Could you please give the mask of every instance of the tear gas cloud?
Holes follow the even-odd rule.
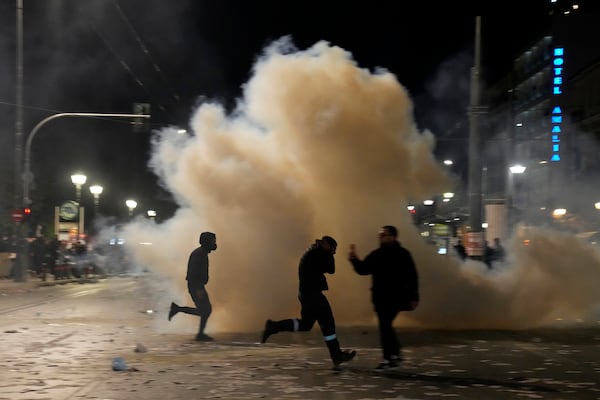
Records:
[[[181,135],[175,128],[156,132],[150,166],[181,207],[171,219],[160,225],[139,221],[127,225],[123,232],[129,243],[152,242],[151,246],[131,245],[136,260],[157,275],[157,310],[167,310],[171,300],[191,306],[185,280],[187,260],[202,231],[215,231],[219,248],[210,255],[210,278],[207,288],[214,308],[207,331],[260,331],[266,318],[280,319],[299,316],[297,293],[297,264],[303,252],[316,238],[326,234],[337,238],[336,273],[327,277],[330,288],[328,293],[338,325],[370,324],[375,321],[370,300],[370,277],[357,276],[346,258],[349,245],[355,242],[361,258],[378,245],[376,235],[380,226],[388,224],[398,226],[400,242],[412,252],[420,275],[421,303],[417,311],[400,314],[397,325],[443,328],[525,328],[549,323],[557,318],[586,317],[597,305],[598,295],[594,283],[600,281],[600,261],[598,253],[571,236],[549,231],[532,231],[531,246],[523,247],[517,237],[506,241],[508,260],[503,268],[490,271],[481,262],[440,255],[421,238],[405,205],[451,189],[451,179],[433,156],[434,135],[416,128],[411,99],[394,75],[383,70],[373,72],[360,68],[347,51],[323,41],[306,50],[297,50],[287,37],[269,46],[256,63],[235,112],[228,116],[221,104],[204,102],[191,117],[192,135]],[[166,316],[160,328],[195,331],[198,318],[177,317],[167,326]]]

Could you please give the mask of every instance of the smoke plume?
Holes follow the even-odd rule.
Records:
[[[522,328],[542,325],[562,317],[584,317],[599,300],[594,283],[600,281],[599,254],[593,249],[584,246],[571,236],[545,231],[529,232],[529,247],[516,237],[505,243],[509,257],[502,267],[489,272],[481,261],[462,261],[451,255],[441,255],[420,236],[406,208],[408,204],[451,189],[451,179],[433,156],[434,135],[416,129],[411,98],[396,77],[382,69],[374,72],[360,68],[347,51],[323,41],[306,50],[297,50],[287,37],[270,45],[258,59],[235,112],[228,115],[222,105],[205,101],[192,115],[190,136],[173,129],[156,132],[150,166],[181,206],[174,217],[161,225],[139,221],[126,226],[124,233],[137,260],[157,275],[166,292],[157,299],[159,308],[166,310],[171,301],[191,305],[185,282],[187,259],[203,230],[217,234],[218,249],[210,255],[210,278],[207,287],[213,306],[208,331],[259,331],[267,318],[279,319],[299,316],[297,266],[302,253],[317,238],[329,234],[339,241],[335,275],[328,275],[329,297],[338,325],[369,324],[375,320],[370,300],[370,278],[356,275],[347,259],[348,246],[355,242],[360,258],[378,246],[377,231],[383,225],[397,225],[401,243],[412,252],[420,275],[421,304],[415,312],[403,313],[396,322],[401,325],[443,328]],[[177,317],[166,330],[184,324],[192,332],[197,324],[196,317]]]

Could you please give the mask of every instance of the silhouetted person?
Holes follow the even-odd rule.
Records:
[[[42,236],[37,236],[34,240],[31,245],[32,249],[32,262],[34,271],[38,277],[40,277],[44,281],[46,281],[46,274],[47,272],[44,265],[46,248],[45,243],[45,238]]]
[[[393,327],[393,322],[399,312],[413,310],[418,306],[419,298],[418,274],[411,253],[401,245],[397,238],[397,229],[393,226],[388,225],[381,228],[379,234],[379,241],[380,247],[372,251],[362,260],[358,258],[354,245],[350,246],[349,259],[358,275],[372,275],[371,299],[378,318],[380,338],[384,360],[375,368],[384,369],[397,367],[402,359],[400,353],[400,345],[395,331]]]
[[[504,260],[506,255],[505,250],[501,243],[501,239],[497,237],[494,240],[493,257],[493,261],[503,262]]]
[[[192,251],[189,257],[186,277],[189,293],[195,305],[195,308],[190,307],[180,306],[173,302],[171,304],[170,311],[168,317],[169,322],[178,312],[200,316],[199,330],[194,340],[201,341],[211,341],[214,339],[204,333],[208,319],[212,311],[212,306],[207,292],[205,286],[209,279],[209,265],[208,254],[212,251],[217,249],[216,236],[213,232],[202,232],[199,238],[199,247]]]
[[[301,307],[300,318],[285,319],[277,321],[267,320],[260,342],[265,343],[270,336],[279,332],[294,332],[298,331],[309,332],[317,321],[319,325],[325,342],[328,348],[334,366],[352,360],[357,352],[346,350],[342,351],[336,334],[334,315],[329,302],[323,292],[329,289],[324,273],[335,274],[335,263],[334,256],[338,243],[329,235],[315,241],[303,255],[299,263],[299,299]]]
[[[483,260],[486,265],[488,269],[492,269],[492,262],[494,258],[494,249],[489,246],[489,243],[486,239],[484,242],[484,249]]]
[[[45,253],[48,272],[54,275],[56,280],[56,268],[59,255],[59,251],[60,243],[56,235],[52,236],[54,237],[48,239],[46,243],[46,253]]]
[[[467,255],[466,250],[460,239],[459,239],[456,245],[454,245],[454,248],[457,254],[461,260],[462,260],[466,259]]]

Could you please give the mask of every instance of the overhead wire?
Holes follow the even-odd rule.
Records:
[[[124,69],[133,79],[136,84],[145,91],[150,98],[150,94],[147,88],[141,80],[136,75],[125,60],[121,57],[99,31],[92,23],[88,23],[90,28],[100,39],[111,53]]]
[[[165,85],[168,86],[175,101],[180,102],[181,98],[174,88],[172,84],[168,80],[164,74],[162,70],[137,32],[129,20],[119,4],[117,0],[113,0],[112,2],[125,24],[139,46],[143,54],[147,57],[155,72],[158,74]]]

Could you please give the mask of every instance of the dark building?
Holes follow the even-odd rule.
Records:
[[[595,42],[600,33],[600,14],[571,13],[555,14],[546,32],[540,32],[539,37],[514,59],[512,71],[486,91],[485,96],[489,109],[487,121],[484,154],[484,202],[486,206],[504,204],[503,208],[494,208],[500,215],[486,215],[486,219],[495,221],[497,225],[488,227],[494,234],[501,237],[518,222],[529,225],[561,224],[565,228],[575,231],[590,230],[590,222],[600,217],[593,203],[600,201],[600,189],[595,188],[594,181],[600,172],[600,153],[598,149],[600,134],[600,49]],[[512,174],[507,167],[519,163],[527,168],[524,174]],[[558,218],[551,213],[558,208],[566,208],[567,214]]]

